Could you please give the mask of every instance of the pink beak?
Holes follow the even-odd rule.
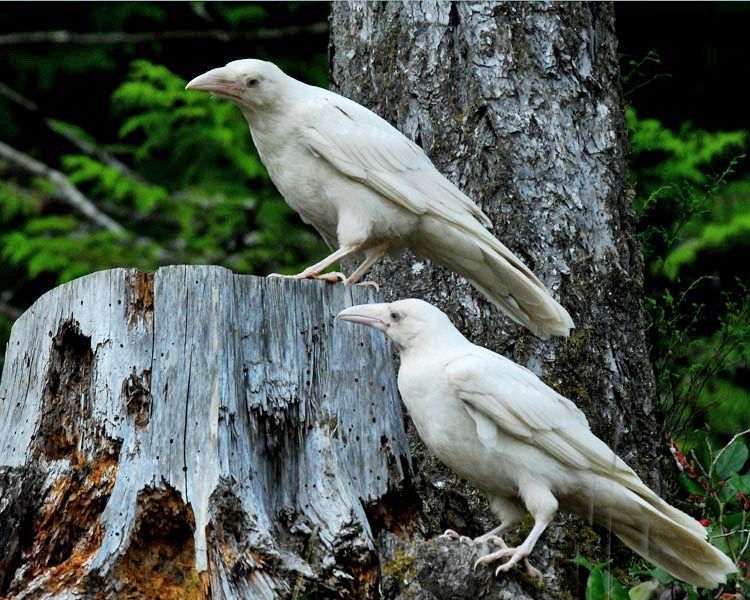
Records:
[[[227,70],[225,66],[211,70],[203,74],[198,76],[187,83],[186,89],[191,89],[210,92],[214,93],[218,95],[236,99],[240,99],[244,88],[239,84],[234,75]]]
[[[388,317],[388,304],[380,303],[382,304],[366,304],[354,306],[343,310],[337,315],[338,319],[365,325],[385,332],[389,328]]]

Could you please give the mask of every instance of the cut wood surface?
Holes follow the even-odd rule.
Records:
[[[129,597],[168,598],[252,598],[305,597],[305,591],[363,598],[376,593],[378,563],[367,511],[383,515],[385,498],[402,483],[409,467],[408,449],[389,346],[380,333],[334,321],[335,314],[347,305],[377,300],[371,289],[237,275],[219,267],[174,266],[151,273],[120,269],[95,273],[49,291],[18,319],[13,329],[0,386],[0,594],[15,598]]]

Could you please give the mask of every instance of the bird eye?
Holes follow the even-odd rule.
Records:
[[[246,85],[249,88],[256,87],[259,82],[260,81],[256,78],[252,78],[247,80]]]
[[[391,320],[395,322],[398,322],[400,319],[401,318],[399,314],[395,312],[392,312],[390,315]]]

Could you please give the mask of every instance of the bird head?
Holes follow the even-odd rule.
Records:
[[[186,85],[186,89],[192,89],[210,92],[218,96],[229,99],[245,111],[251,111],[268,107],[284,97],[285,88],[294,80],[286,75],[279,67],[270,62],[254,59],[235,60],[222,67],[213,69],[193,79]]]
[[[402,350],[411,348],[421,343],[430,343],[435,337],[454,332],[459,335],[446,315],[436,307],[422,300],[416,299],[406,299],[388,303],[368,304],[358,305],[344,310],[337,314],[339,319],[372,327],[383,332]]]

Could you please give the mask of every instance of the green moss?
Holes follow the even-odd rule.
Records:
[[[397,549],[393,560],[383,563],[381,568],[384,575],[388,576],[392,576],[402,580],[408,577],[414,577],[415,573],[413,566],[416,558],[408,554],[401,549]]]

